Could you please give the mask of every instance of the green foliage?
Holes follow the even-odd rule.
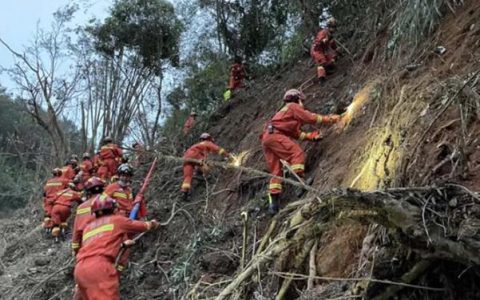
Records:
[[[104,23],[88,28],[95,38],[96,48],[100,51],[108,55],[112,56],[116,53],[128,50],[135,52],[141,57],[143,66],[151,69],[157,72],[161,72],[162,61],[168,60],[174,65],[178,65],[178,46],[180,35],[182,31],[182,25],[176,15],[172,4],[164,0],[117,0],[111,10],[111,15],[105,19]]]
[[[0,92],[0,208],[0,212],[3,212],[18,208],[23,207],[32,196],[34,200],[41,201],[41,195],[39,192],[49,173],[49,169],[52,168],[56,159],[53,155],[54,152],[49,138],[45,130],[39,126],[27,112],[22,100],[13,100],[1,90]],[[78,131],[75,126],[71,121],[64,120],[60,125],[69,138],[71,144],[71,148],[77,153],[79,153],[79,136]]]
[[[397,50],[399,45],[403,44],[412,47],[416,46],[421,40],[431,33],[432,33],[449,4],[449,0],[415,0],[411,1],[401,1],[397,9],[398,12],[392,26],[393,32],[389,44],[389,50]]]

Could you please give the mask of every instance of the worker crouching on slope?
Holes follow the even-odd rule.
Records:
[[[52,172],[53,177],[49,179],[46,183],[44,187],[44,192],[43,194],[44,198],[43,202],[44,216],[43,228],[48,232],[50,231],[53,225],[51,218],[51,214],[57,192],[58,192],[67,188],[69,181],[68,179],[62,177],[62,172],[60,168],[55,168]]]
[[[183,200],[187,202],[190,193],[192,180],[194,173],[194,171],[200,167],[202,172],[206,173],[207,166],[205,160],[209,153],[216,153],[223,156],[227,158],[231,158],[231,155],[221,147],[214,143],[214,140],[209,133],[202,133],[200,137],[200,142],[195,144],[188,149],[186,151],[183,157],[184,162],[183,165],[183,182],[181,186],[181,191],[183,194]]]
[[[118,180],[112,183],[106,187],[104,193],[115,200],[118,205],[118,213],[124,216],[128,216],[133,207],[133,195],[131,187],[131,178],[133,175],[133,168],[128,164],[124,163],[119,166],[117,170]]]
[[[84,187],[86,192],[86,196],[87,200],[77,207],[73,229],[72,238],[72,251],[76,254],[80,248],[84,229],[87,224],[95,218],[91,211],[91,207],[92,203],[96,197],[104,191],[105,185],[104,181],[98,177],[91,177],[85,182]]]
[[[336,29],[337,24],[336,19],[332,17],[327,20],[327,27],[319,31],[316,36],[310,50],[310,54],[317,66],[317,79],[321,82],[325,81],[326,76],[328,71],[334,70],[336,60],[338,55],[337,46],[335,41],[332,35]]]
[[[302,178],[304,177],[304,170],[305,154],[299,145],[291,139],[317,141],[321,139],[320,131],[306,132],[301,132],[301,126],[305,124],[332,124],[337,122],[341,119],[339,115],[329,115],[325,116],[313,113],[303,108],[303,101],[306,97],[300,90],[292,89],[285,93],[283,100],[286,104],[281,110],[277,112],[267,124],[261,137],[264,155],[272,175],[278,176],[282,176],[282,166],[281,159],[289,163],[294,172]],[[269,214],[276,214],[278,211],[278,202],[282,189],[281,179],[276,178],[271,178],[269,186]]]
[[[126,246],[131,246],[135,242],[126,238],[128,234],[140,233],[146,231],[157,228],[160,225],[154,220],[147,222],[131,220],[122,215],[115,214],[117,208],[115,200],[109,197],[104,197],[99,196],[93,201],[91,209],[96,218],[86,225],[83,232],[82,245],[76,257],[77,261],[74,274],[75,280],[78,287],[79,298],[84,299],[106,299],[113,300],[120,299],[119,286],[119,279],[117,271],[114,266],[116,257],[122,244]]]
[[[80,203],[82,199],[81,193],[76,191],[75,184],[70,183],[68,188],[60,191],[56,193],[56,198],[54,199],[54,203],[51,214],[52,216],[53,227],[52,230],[52,236],[55,240],[57,243],[61,234],[68,227],[67,220],[71,213],[71,208],[73,203]]]

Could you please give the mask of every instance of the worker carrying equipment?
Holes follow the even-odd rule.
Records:
[[[100,153],[101,165],[98,171],[98,176],[105,180],[109,180],[116,172],[118,167],[121,162],[123,154],[121,148],[117,144],[113,143],[113,139],[110,137],[106,137],[103,141],[100,149]]]
[[[194,171],[207,166],[205,163],[199,163],[190,161],[188,160],[204,161],[207,157],[209,153],[216,153],[224,156],[231,159],[231,155],[223,148],[215,144],[213,137],[207,133],[202,133],[200,136],[200,142],[195,144],[185,151],[183,158],[184,161],[183,166],[183,182],[181,186],[181,191],[183,194],[183,198],[185,201],[188,200],[189,193],[191,189],[191,185]]]
[[[188,135],[188,134],[194,126],[195,124],[197,114],[196,113],[192,111],[184,124],[183,128],[183,132],[184,136]]]
[[[132,167],[128,164],[125,163],[120,165],[117,170],[118,180],[112,183],[106,187],[104,193],[115,200],[118,205],[118,213],[124,216],[128,216],[133,207],[133,196],[131,186],[131,178],[134,172]]]
[[[81,193],[76,191],[75,184],[69,183],[68,188],[57,192],[55,197],[51,215],[52,217],[53,228],[52,229],[52,236],[57,243],[63,230],[64,233],[68,226],[67,221],[71,213],[71,208],[73,203],[81,203]]]
[[[91,211],[91,206],[94,199],[98,196],[104,191],[105,183],[103,180],[98,177],[92,177],[88,179],[84,186],[86,193],[87,200],[81,204],[77,207],[76,212],[73,228],[72,237],[72,249],[76,254],[80,248],[84,229],[87,224],[95,218]]]
[[[53,177],[49,179],[46,183],[44,187],[43,200],[44,218],[43,225],[42,225],[45,230],[50,231],[53,225],[51,218],[51,213],[56,195],[56,193],[67,188],[69,181],[68,179],[62,177],[62,171],[58,168],[54,168],[52,172]]]
[[[292,139],[315,141],[321,140],[321,135],[318,131],[308,132],[302,132],[301,127],[305,124],[332,124],[337,122],[341,119],[339,115],[322,115],[316,114],[304,109],[302,101],[307,97],[300,91],[295,89],[291,89],[286,92],[283,99],[286,104],[281,110],[277,112],[269,122],[265,125],[264,130],[261,136],[263,150],[266,161],[272,175],[278,176],[282,176],[282,165],[281,160],[288,162],[294,172],[302,178],[304,177],[304,170],[305,154],[299,145]],[[269,185],[269,211],[272,215],[278,212],[278,202],[282,189],[281,179],[271,177]]]
[[[125,237],[130,233],[139,233],[154,229],[159,226],[158,222],[154,220],[148,222],[131,220],[122,215],[115,214],[116,206],[116,201],[109,197],[96,197],[92,204],[91,209],[96,218],[86,225],[83,232],[82,245],[76,257],[76,264],[74,274],[75,281],[78,286],[78,297],[82,299],[104,299],[115,300],[120,299],[119,288],[119,277],[117,271],[114,266],[115,259],[119,250],[122,245],[129,246],[135,243]]]
[[[337,22],[335,18],[332,17],[327,20],[327,26],[318,32],[311,46],[310,50],[310,54],[317,66],[317,77],[321,82],[325,80],[328,71],[334,70],[336,60],[338,55],[338,51],[336,43],[333,38],[333,34],[336,30]]]

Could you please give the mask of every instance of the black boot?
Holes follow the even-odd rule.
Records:
[[[272,216],[278,213],[279,209],[279,199],[280,195],[278,194],[270,194],[269,192],[268,197],[269,202],[268,213]]]
[[[190,200],[189,197],[190,199],[190,195],[189,191],[182,191],[182,201],[187,202]]]

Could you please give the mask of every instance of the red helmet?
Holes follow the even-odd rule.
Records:
[[[297,100],[305,100],[306,98],[305,94],[299,90],[297,89],[290,89],[284,94],[283,101],[286,102],[297,102]]]
[[[117,205],[116,200],[104,194],[99,194],[101,195],[96,196],[93,201],[91,207],[92,214],[100,211],[109,210],[113,210]]]
[[[200,136],[200,140],[211,140],[209,141],[213,140],[212,136],[208,133],[202,133]]]
[[[91,177],[86,181],[84,186],[86,190],[90,190],[98,187],[102,187],[102,189],[105,185],[105,183],[101,178],[97,177]]]

